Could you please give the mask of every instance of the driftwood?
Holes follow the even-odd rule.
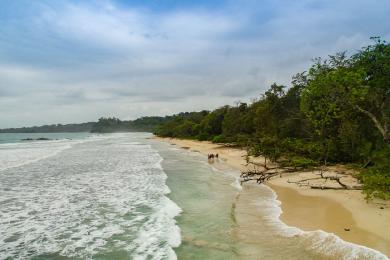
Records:
[[[267,181],[271,178],[279,175],[281,177],[283,173],[293,172],[296,170],[295,169],[287,167],[276,166],[274,167],[267,166],[266,164],[252,162],[248,160],[246,166],[250,165],[250,164],[254,166],[254,170],[243,171],[240,176],[241,178],[241,184],[249,181],[254,180],[259,184],[263,183]],[[260,170],[259,171],[258,167],[262,167],[264,169]]]
[[[308,186],[312,189],[321,189],[346,190],[362,190],[362,186],[349,186],[341,181],[342,176],[326,176],[323,174],[323,170],[321,170],[320,173],[320,177],[317,177],[304,179],[294,182],[288,180],[288,183],[294,183],[300,186]],[[308,181],[311,180],[317,180],[320,179],[325,179],[326,182],[328,180],[335,181],[341,186],[339,187],[330,186],[318,185],[310,185]],[[338,172],[337,174],[348,175],[344,172]]]
[[[364,189],[360,186],[356,186],[348,187],[350,186],[344,187],[337,187],[325,186],[315,185],[311,185],[310,188],[313,189],[318,189],[325,190],[329,189],[336,190],[361,190]]]
[[[300,186],[307,186],[313,189],[320,189],[324,190],[328,189],[337,190],[362,190],[362,186],[350,186],[342,182],[341,179],[343,176],[338,175],[349,175],[343,171],[338,172],[336,176],[328,176],[324,175],[324,168],[321,168],[319,176],[317,177],[308,178],[296,181],[287,180],[288,183],[292,183],[296,184]],[[251,165],[255,166],[253,170],[243,171],[240,176],[241,178],[241,184],[252,180],[259,184],[264,183],[273,177],[278,176],[282,177],[282,174],[291,172],[295,172],[302,171],[303,169],[288,167],[277,166],[271,167],[267,165],[260,163],[252,162],[248,160],[246,166]],[[313,185],[308,182],[311,180],[318,180],[323,179],[326,181],[334,181],[338,183],[340,187],[331,186],[317,185]],[[257,169],[260,167],[264,169],[261,170]]]
[[[310,186],[309,182],[307,181],[312,180],[323,179],[320,177],[315,177],[313,178],[309,178],[296,181],[293,181],[287,180],[288,183],[292,183],[297,185],[301,187],[304,186]]]
[[[330,179],[328,176],[328,179],[337,181],[337,183],[341,186],[339,187],[330,186],[316,185],[310,185],[310,188],[313,189],[324,189],[341,190],[361,190],[364,188],[361,186],[349,186],[345,184],[344,184],[340,181],[340,177],[333,176],[332,175]]]
[[[250,176],[248,175],[243,175],[241,180],[241,184],[249,181],[254,180],[259,184],[263,183],[268,180],[272,177],[276,176],[279,174],[277,173],[263,173],[265,174],[260,174],[255,177],[248,177]],[[251,175],[253,176],[255,174]]]
[[[271,169],[270,167],[265,164],[258,162],[256,162],[248,161],[246,165],[245,163],[245,166],[253,165],[255,170],[257,166],[258,167],[261,167],[265,169],[265,170],[269,170]],[[271,168],[273,169],[274,169],[276,168]]]

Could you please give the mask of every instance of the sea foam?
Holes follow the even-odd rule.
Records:
[[[300,245],[305,247],[306,250],[312,250],[325,256],[333,258],[349,260],[352,259],[367,259],[388,260],[387,256],[376,250],[370,248],[345,241],[333,233],[329,233],[322,230],[310,231],[304,231],[298,228],[289,226],[280,220],[280,215],[282,214],[281,203],[277,198],[276,192],[266,185],[261,185],[260,188],[268,190],[269,196],[256,201],[257,206],[261,207],[262,211],[266,211],[264,219],[271,225],[275,227],[279,234],[286,237],[294,237],[299,238]]]
[[[53,258],[61,256],[75,258],[92,258],[96,256],[115,257],[115,252],[121,252],[128,257],[136,259],[177,259],[173,248],[179,246],[181,241],[180,230],[174,218],[181,212],[180,208],[166,196],[170,191],[165,183],[167,176],[161,166],[162,159],[154,149],[131,139],[128,135],[119,134],[93,137],[77,145],[59,142],[56,144],[40,143],[36,149],[48,148],[50,151],[25,164],[8,168],[0,174],[0,189],[2,195],[0,199],[0,259],[22,259],[49,256]],[[22,151],[30,148],[15,145],[7,150],[16,155],[18,149]]]
[[[87,141],[85,140],[75,140],[64,139],[60,140],[40,141],[27,142],[11,143],[6,143],[0,144],[0,172],[7,169],[21,166],[54,156],[63,151],[70,148],[75,145]]]

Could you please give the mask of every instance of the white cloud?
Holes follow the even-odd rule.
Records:
[[[114,115],[124,118],[134,118],[141,115],[168,114],[181,111],[210,108],[240,100],[246,101],[262,92],[273,82],[288,84],[292,75],[306,69],[312,58],[344,50],[356,50],[367,43],[372,35],[390,36],[390,29],[378,21],[388,18],[383,10],[385,5],[390,7],[384,0],[378,0],[368,3],[361,1],[279,1],[233,1],[218,9],[183,8],[165,11],[158,11],[145,8],[121,7],[110,1],[91,3],[64,2],[54,5],[49,2],[31,3],[29,8],[24,8],[23,17],[17,17],[11,21],[3,21],[0,34],[0,127],[56,122],[89,121],[104,115]]]

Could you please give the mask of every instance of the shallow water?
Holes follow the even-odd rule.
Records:
[[[237,173],[222,163],[210,165],[203,155],[150,139],[150,134],[133,133],[87,136],[81,135],[77,138],[43,142],[19,142],[0,144],[0,157],[0,259],[118,259],[335,259],[387,259],[379,252],[345,242],[333,235],[321,231],[307,232],[283,224],[279,219],[281,212],[275,193],[266,186],[246,185],[242,191],[236,180]]]
[[[231,185],[234,179],[228,178],[221,178],[221,173],[212,170],[202,156],[186,151],[176,149],[163,144],[157,145],[160,153],[164,159],[162,166],[169,176],[167,183],[171,190],[169,197],[178,204],[183,211],[177,219],[182,235],[182,245],[175,250],[179,259],[233,259],[239,256],[238,253],[237,242],[232,233],[236,225],[234,218],[234,211],[232,211],[232,204],[238,191]]]
[[[182,213],[176,218],[182,234],[182,245],[175,250],[179,259],[340,259],[388,259],[378,251],[346,242],[334,235],[319,230],[317,231],[305,232],[297,228],[286,226],[279,218],[282,212],[275,192],[265,185],[245,185],[242,190],[236,180],[239,173],[229,167],[221,161],[209,164],[205,156],[173,145],[150,141],[164,159],[162,165],[168,176],[167,183],[172,192],[168,196],[182,208]]]

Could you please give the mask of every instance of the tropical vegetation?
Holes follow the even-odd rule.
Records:
[[[390,44],[375,36],[372,43],[351,56],[347,56],[345,52],[330,55],[327,59],[316,58],[307,71],[296,74],[292,79],[290,87],[273,83],[266,92],[251,103],[238,102],[235,106],[226,105],[211,111],[185,112],[171,116],[159,117],[142,117],[136,120],[122,121],[116,118],[100,118],[98,122],[64,125],[53,125],[37,127],[4,129],[0,132],[49,132],[88,131],[102,133],[125,131],[143,131],[154,132],[157,136],[197,139],[245,147],[251,155],[257,156],[261,155],[281,164],[307,168],[322,165],[341,163],[352,165],[360,169],[359,179],[364,183],[364,192],[370,197],[390,198]]]
[[[275,161],[308,167],[333,163],[350,164],[362,168],[360,178],[364,184],[365,191],[368,197],[390,198],[390,44],[375,36],[373,44],[366,47],[351,56],[347,56],[345,52],[330,56],[326,59],[317,58],[307,71],[296,74],[292,79],[292,86],[288,88],[282,85],[274,84],[256,100],[250,104],[240,103],[234,106],[226,106],[210,111],[182,113],[166,118],[165,122],[155,129],[155,135],[169,137],[190,138],[200,140],[207,140],[219,143],[230,143],[247,148],[252,155],[262,155]]]

